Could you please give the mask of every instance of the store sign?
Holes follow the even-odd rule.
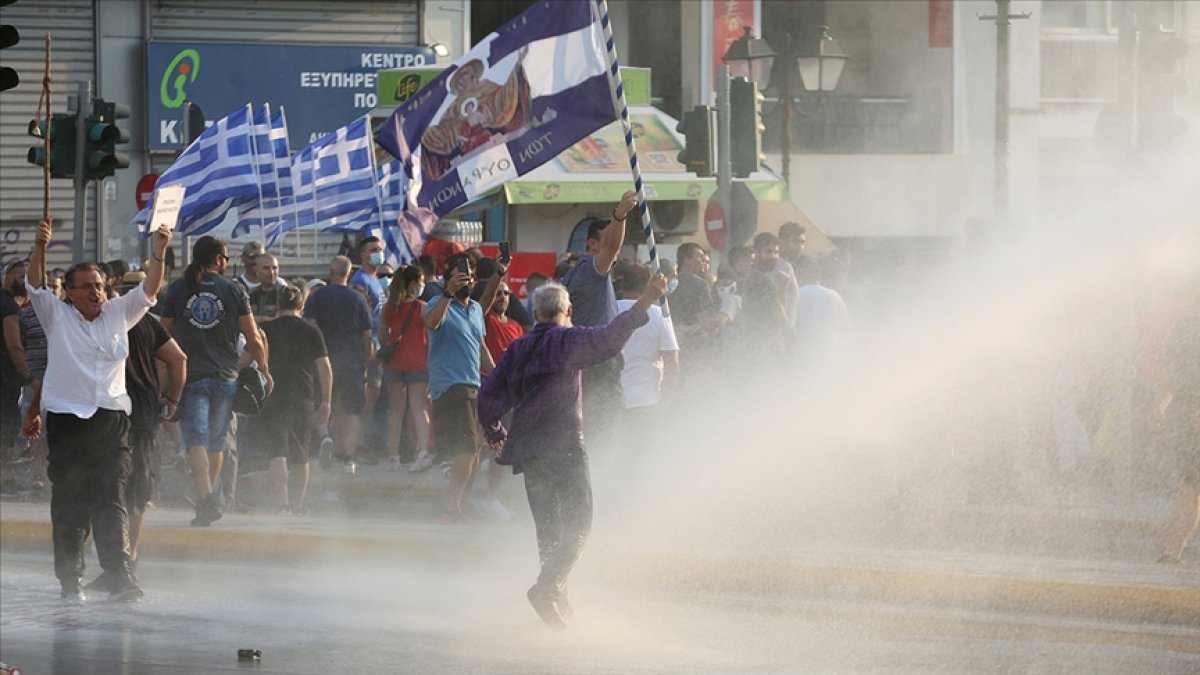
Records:
[[[147,46],[147,142],[149,150],[175,150],[182,144],[182,108],[186,99],[197,103],[213,122],[244,104],[283,106],[287,114],[290,147],[299,148],[376,107],[377,72],[386,69],[434,64],[436,56],[426,47],[338,46],[258,43],[150,42]]]

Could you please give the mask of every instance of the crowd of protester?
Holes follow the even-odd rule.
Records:
[[[440,507],[442,523],[469,522],[476,517],[469,494],[483,463],[488,463],[487,486],[494,491],[512,462],[488,450],[498,438],[499,416],[480,418],[489,375],[521,336],[538,333],[537,294],[565,293],[555,324],[606,328],[655,289],[654,269],[628,256],[622,227],[610,227],[637,207],[629,192],[607,219],[588,219],[585,251],[564,253],[553,271],[530,273],[518,298],[507,280],[507,263],[471,248],[393,269],[383,261],[384,242],[370,235],[331,261],[323,278],[286,280],[278,259],[256,241],[242,246],[239,275],[226,279],[230,251],[225,241],[209,235],[196,239],[188,267],[163,292],[145,319],[129,316],[126,380],[133,403],[130,445],[134,450],[127,500],[130,566],[136,564],[136,544],[147,505],[154,500],[160,456],[176,452],[195,484],[193,527],[210,526],[231,510],[246,509],[236,496],[238,462],[257,461],[269,468],[274,513],[305,515],[310,457],[338,471],[423,472],[440,467],[449,479]],[[710,392],[731,378],[749,379],[788,367],[802,373],[828,368],[844,355],[852,323],[844,296],[849,261],[838,255],[808,256],[805,227],[789,221],[725,252],[714,274],[712,253],[694,242],[679,245],[673,261],[661,260],[666,303],[648,308],[645,323],[631,330],[613,354],[595,350],[582,374],[582,434],[589,446],[632,457],[652,451],[660,410],[688,392]],[[47,446],[40,429],[38,397],[47,374],[46,306],[49,298],[64,298],[77,267],[35,276],[25,261],[8,264],[0,297],[4,332],[2,366],[4,481],[11,487],[15,463],[27,463],[28,489],[45,489]],[[1189,370],[1167,364],[1200,362],[1169,338],[1195,319],[1195,305],[1176,308],[1164,326],[1148,371],[1160,372],[1147,399],[1171,434],[1196,435],[1195,381],[1170,375]],[[1193,469],[1183,475],[1164,561],[1177,561],[1194,526],[1199,478]],[[119,298],[147,285],[147,273],[115,260],[94,267],[108,298]],[[256,378],[262,390],[255,414],[239,414],[235,400]],[[129,590],[124,571],[105,577],[93,588]],[[65,570],[64,593],[76,594],[77,569]],[[544,606],[556,592],[539,586]],[[1081,426],[1075,411],[1059,411],[1075,425]]]

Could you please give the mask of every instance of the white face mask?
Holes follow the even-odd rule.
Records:
[[[418,298],[422,296],[425,290],[425,285],[422,283],[416,285],[414,289],[414,297]]]

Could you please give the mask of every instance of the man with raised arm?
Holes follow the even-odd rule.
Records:
[[[526,596],[543,621],[553,628],[563,628],[571,613],[565,590],[568,576],[582,553],[592,523],[592,495],[583,428],[581,371],[618,355],[636,329],[649,321],[648,309],[666,292],[666,277],[656,274],[634,304],[603,327],[572,327],[573,308],[566,288],[554,282],[543,285],[534,293],[535,326],[528,334],[512,343],[484,385],[479,398],[479,417],[492,448],[502,449],[496,462],[513,466],[516,473],[523,473],[539,549],[540,571],[537,582],[528,591]],[[509,410],[513,410],[512,433],[507,432],[500,420]]]
[[[103,274],[95,263],[78,263],[69,269],[64,280],[67,303],[43,287],[46,250],[52,237],[51,220],[40,221],[27,278],[27,291],[47,337],[48,362],[42,389],[41,408],[44,414],[49,456],[48,476],[52,484],[51,515],[56,577],[60,580],[62,598],[76,603],[86,600],[81,583],[84,570],[84,544],[90,528],[94,536],[101,568],[110,576],[109,596],[120,601],[135,601],[144,595],[131,572],[125,485],[131,470],[131,450],[128,438],[132,405],[125,383],[125,360],[129,352],[128,332],[154,304],[163,279],[163,260],[172,235],[170,229],[162,226],[153,234],[152,256],[146,267],[146,280],[124,296],[108,300]]]

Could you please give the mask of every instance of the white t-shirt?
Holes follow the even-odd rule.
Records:
[[[847,308],[842,298],[836,291],[817,284],[809,284],[799,288],[798,295],[796,325],[796,336],[802,349],[814,350],[819,354],[827,354],[834,350],[840,338],[845,336],[848,318]]]
[[[622,351],[624,366],[620,378],[626,409],[648,407],[659,402],[663,373],[663,363],[659,353],[665,351],[678,351],[679,348],[670,318],[664,318],[659,307],[652,305],[649,309],[649,321],[634,332]],[[618,312],[624,312],[636,303],[631,299],[622,299],[617,301]]]

